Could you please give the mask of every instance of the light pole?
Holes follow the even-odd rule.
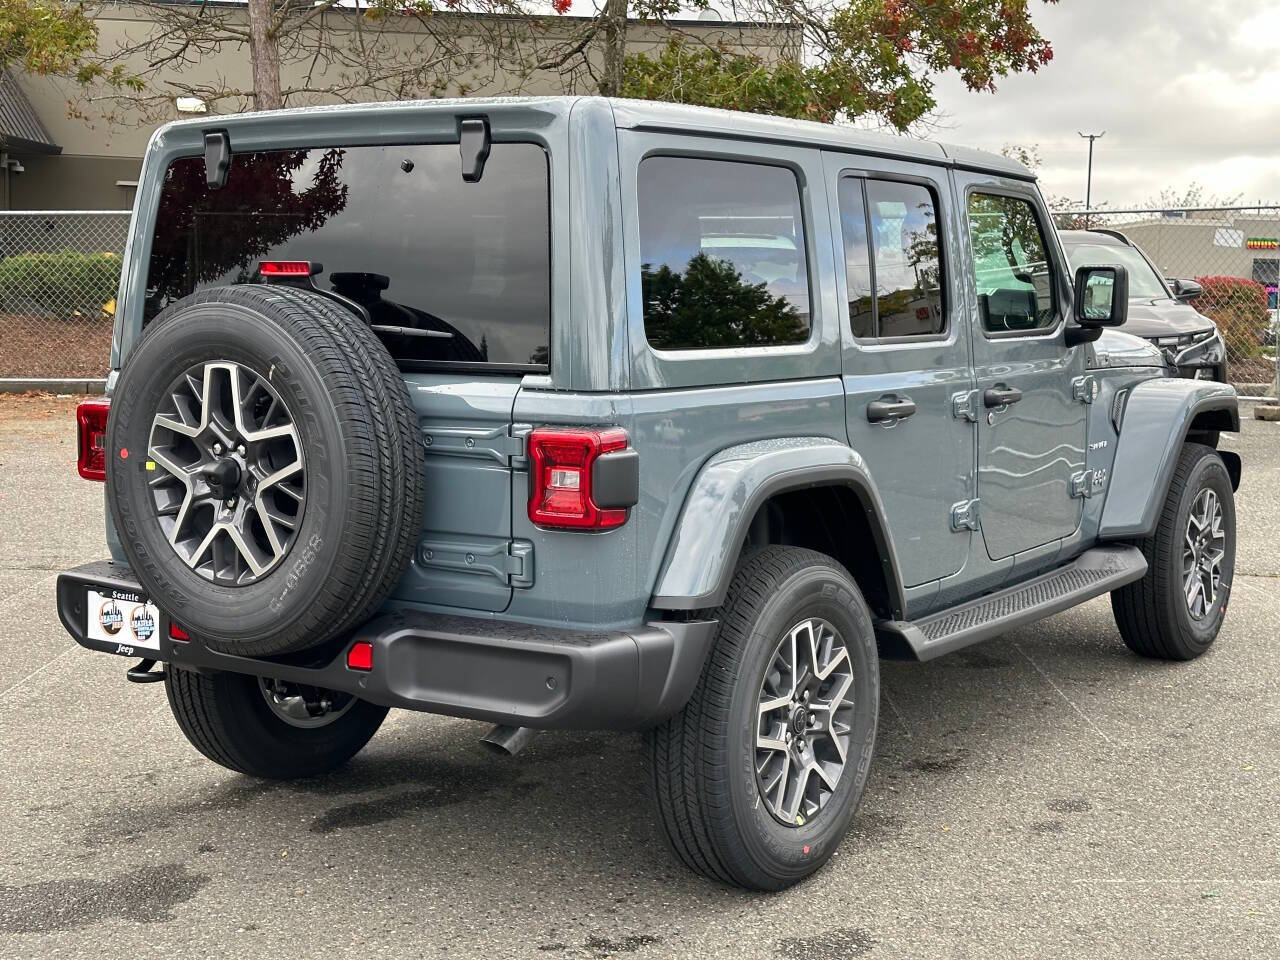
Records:
[[[1087,134],[1078,131],[1079,136],[1089,141],[1088,160],[1088,168],[1086,186],[1086,228],[1089,223],[1089,212],[1091,209],[1091,194],[1092,162],[1094,145],[1094,141],[1103,137],[1106,131],[1095,134]]]

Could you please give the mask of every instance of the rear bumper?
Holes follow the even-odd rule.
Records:
[[[102,560],[61,573],[57,585],[58,615],[73,638],[88,649],[154,659],[191,670],[227,671],[272,678],[341,691],[381,705],[544,729],[637,729],[649,726],[680,709],[690,696],[703,667],[715,627],[715,621],[655,622],[624,631],[590,632],[556,629],[513,622],[402,611],[379,616],[354,632],[329,663],[306,667],[277,659],[244,657],[212,651],[197,641],[171,640],[168,616],[159,610],[158,651],[89,637],[89,590],[138,602],[146,599],[126,564]],[[372,670],[358,671],[346,667],[346,650],[361,641],[373,645]]]

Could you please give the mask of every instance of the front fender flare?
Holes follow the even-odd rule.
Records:
[[[875,542],[867,547],[878,550],[895,616],[901,616],[905,605],[895,552],[885,526],[882,503],[864,459],[847,445],[824,437],[795,437],[752,442],[728,448],[710,458],[695,479],[673,532],[650,604],[656,609],[693,610],[714,608],[723,602],[751,523],[761,505],[774,495],[793,490],[825,486],[847,486],[853,490],[865,511]]]
[[[1238,401],[1234,387],[1219,382],[1172,378],[1144,381],[1133,388],[1126,402],[1099,531],[1099,539],[1126,539],[1148,536],[1155,528],[1160,510],[1166,497],[1181,447],[1196,416],[1207,411],[1226,410],[1233,431],[1239,431]]]

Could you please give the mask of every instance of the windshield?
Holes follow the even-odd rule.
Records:
[[[1128,273],[1130,299],[1147,299],[1168,298],[1169,294],[1163,284],[1161,279],[1140,251],[1130,246],[1085,243],[1065,245],[1068,258],[1074,271],[1084,266],[1110,266],[1119,265],[1125,267]]]

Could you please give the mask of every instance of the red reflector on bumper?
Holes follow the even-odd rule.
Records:
[[[179,625],[171,622],[169,628],[169,635],[171,639],[182,641],[189,641],[191,636]]]
[[[370,643],[361,641],[354,644],[349,650],[347,656],[347,665],[349,669],[367,671],[372,670],[372,659],[373,649]]]

